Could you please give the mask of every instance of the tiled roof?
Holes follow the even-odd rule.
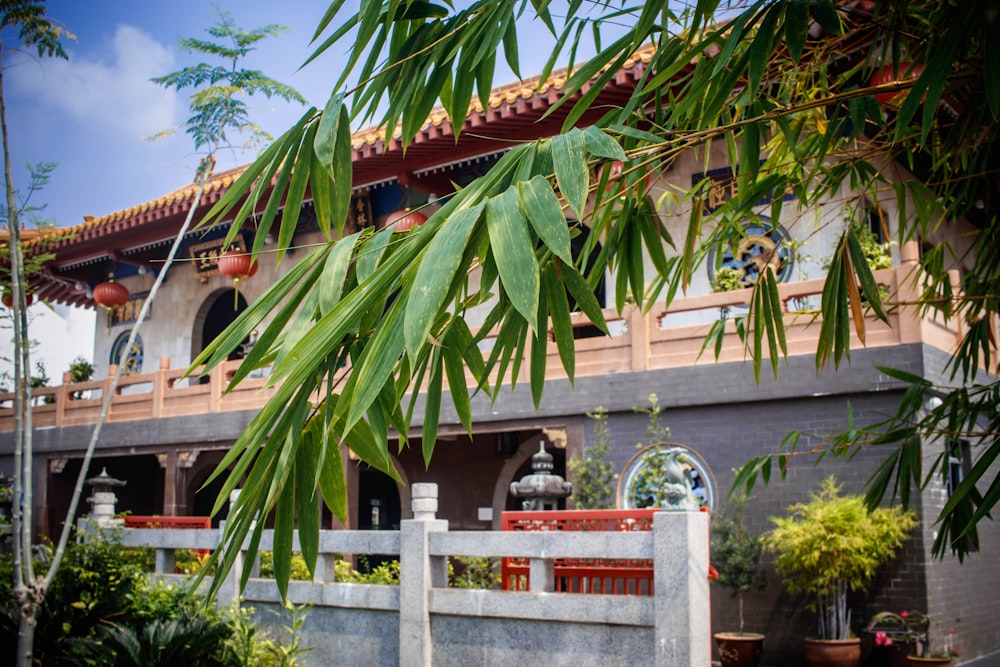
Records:
[[[455,129],[444,108],[435,108],[404,152],[401,142],[401,129],[397,127],[388,138],[385,128],[366,128],[352,134],[353,186],[359,188],[394,179],[422,179],[430,188],[435,182],[426,172],[441,165],[496,152],[498,139],[505,145],[512,140],[532,139],[557,133],[569,108],[543,118],[551,106],[562,97],[568,73],[563,69],[542,80],[538,77],[493,89],[485,106],[477,97],[472,100],[461,128],[461,142],[455,140]],[[95,267],[108,260],[147,261],[132,253],[135,249],[156,247],[173,237],[190,208],[196,189],[192,183],[154,200],[98,217],[86,216],[81,224],[59,230],[63,237],[49,246],[58,256],[35,281],[34,288],[41,297],[51,301],[93,307],[93,302],[78,288],[80,277],[91,284],[97,276]],[[655,52],[648,46],[627,60],[600,94],[605,104],[625,103]],[[245,165],[210,176],[198,213],[205,214],[250,165]]]
[[[567,79],[567,70],[561,70],[551,75],[543,82],[537,77],[499,87],[491,92],[487,107],[493,110],[538,98],[550,104],[556,100]],[[71,227],[63,231],[76,234],[159,210],[189,201],[195,196],[196,185],[189,184],[157,199],[99,217],[85,216],[82,224]],[[385,141],[387,129],[375,127],[363,129],[352,134],[352,147],[356,153],[355,160],[363,160],[364,156],[360,154],[366,146],[371,146]],[[244,165],[212,176],[206,187],[206,194],[224,191],[245,171],[248,165]],[[433,109],[420,132],[425,133],[432,128],[438,128],[451,122],[443,108]],[[625,61],[622,70],[627,71],[650,62],[653,52],[648,46]],[[478,97],[474,96],[466,118],[466,122],[486,111]],[[393,138],[398,140],[402,130],[398,126],[393,133]]]

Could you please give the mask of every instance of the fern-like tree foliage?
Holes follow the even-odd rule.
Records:
[[[258,222],[257,240],[275,228],[280,261],[308,186],[326,242],[303,256],[194,362],[214,367],[254,329],[264,332],[232,381],[269,365],[276,393],[233,446],[219,470],[233,469],[218,500],[220,508],[237,484],[244,488],[227,522],[220,572],[228,570],[245,540],[254,547],[270,513],[276,513],[276,563],[290,554],[295,516],[306,563],[314,563],[318,540],[317,488],[335,515],[346,514],[346,487],[338,443],[345,442],[361,460],[399,480],[388,452],[387,432],[409,433],[417,387],[427,387],[422,435],[425,458],[433,454],[440,405],[449,395],[464,426],[472,432],[467,372],[477,379],[474,390],[496,397],[500,382],[514,381],[525,358],[534,401],[541,402],[550,325],[565,372],[575,375],[570,300],[600,329],[607,328],[592,288],[611,269],[614,307],[669,302],[686,289],[709,247],[730,245],[742,232],[740,221],[768,197],[774,221],[786,205],[812,210],[844,192],[896,194],[899,205],[898,244],[921,238],[929,230],[965,217],[981,230],[966,249],[941,245],[927,252],[917,280],[924,312],[971,325],[952,362],[953,383],[943,387],[895,374],[912,388],[894,421],[849,433],[823,451],[848,456],[861,446],[884,445],[888,461],[872,480],[869,504],[898,489],[904,501],[930,471],[921,469],[920,441],[943,430],[975,443],[976,461],[943,510],[938,553],[975,549],[975,528],[1000,498],[994,463],[1000,451],[994,334],[1000,273],[997,176],[1000,103],[1000,13],[993,0],[864,0],[761,0],[745,3],[602,0],[553,6],[545,0],[478,0],[457,8],[416,0],[362,0],[355,13],[336,0],[316,26],[314,59],[345,48],[326,108],[312,110],[261,154],[210,213],[213,220],[243,220],[263,197],[272,204]],[[512,146],[490,171],[454,194],[415,233],[370,230],[343,236],[351,192],[351,127],[367,121],[393,130],[406,147],[439,103],[452,119],[463,119],[474,96],[485,104],[499,57],[519,72],[518,20],[532,16],[552,34],[552,54],[540,74],[543,82],[559,59],[574,60],[578,43],[593,38],[596,55],[586,63],[574,62],[557,105],[567,113],[562,134]],[[848,360],[852,333],[864,339],[865,308],[885,319],[884,305],[856,232],[846,224],[827,274],[816,357],[817,372]],[[712,150],[726,156],[736,176],[736,197],[706,212],[707,179],[656,203],[690,212],[685,239],[671,239],[648,199],[646,176],[654,180],[682,154]],[[765,270],[754,284],[742,330],[757,377],[768,365],[776,376],[786,348],[782,308],[773,271]],[[595,101],[635,51],[646,45],[650,59],[629,99],[616,107]],[[564,208],[589,227],[588,240],[574,262]],[[737,477],[741,485],[771,474],[772,456],[751,462]],[[622,191],[607,195],[614,160],[623,162]],[[465,316],[481,303],[489,313],[475,334]],[[942,406],[927,414],[920,411],[928,391],[942,395]],[[492,329],[499,333],[485,360],[476,343]],[[954,291],[948,269],[964,262],[960,288]],[[601,116],[584,130],[574,126],[588,111]],[[893,80],[874,85],[872,76],[889,66]],[[903,165],[920,178],[896,179],[894,165]],[[620,27],[614,38],[599,38],[608,22]],[[346,380],[337,371],[349,360],[352,369]]]
[[[573,455],[567,462],[567,467],[574,485],[572,497],[576,509],[612,509],[615,505],[615,486],[618,476],[615,472],[615,465],[605,459],[610,452],[612,440],[607,410],[600,406],[586,416],[595,421],[594,432],[595,442],[585,450],[582,455]]]
[[[188,99],[191,115],[184,124],[186,133],[193,139],[196,150],[229,143],[227,130],[249,135],[250,140],[270,140],[251,119],[246,99],[257,94],[305,104],[305,100],[294,88],[268,77],[262,71],[239,68],[239,63],[253,51],[259,42],[269,37],[276,37],[288,28],[273,24],[250,30],[243,30],[236,25],[228,13],[219,11],[216,24],[206,30],[215,41],[192,38],[181,38],[178,45],[184,50],[222,61],[222,64],[201,63],[152,79],[155,83],[178,90],[194,89]]]

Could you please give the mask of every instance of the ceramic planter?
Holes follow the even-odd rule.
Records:
[[[714,636],[716,641],[719,657],[722,667],[758,667],[761,658],[764,635],[755,633],[716,633]]]
[[[805,639],[805,648],[806,662],[809,667],[858,667],[861,656],[861,642],[859,638],[836,640]]]
[[[946,667],[952,664],[952,661],[950,657],[942,657],[938,658],[932,657],[907,656],[907,662],[909,667]]]

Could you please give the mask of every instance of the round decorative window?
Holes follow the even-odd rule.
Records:
[[[708,465],[695,451],[683,445],[671,443],[659,443],[643,448],[630,459],[620,477],[617,490],[618,506],[625,509],[645,508],[665,505],[664,496],[670,494],[672,472],[676,477],[676,471],[671,468],[679,464],[681,474],[687,478],[693,495],[700,505],[708,507],[714,511],[716,504],[715,482]]]
[[[755,284],[760,274],[768,264],[772,266],[779,282],[785,282],[790,279],[793,265],[793,258],[790,245],[791,238],[787,231],[780,225],[772,223],[770,219],[764,216],[759,216],[753,220],[746,220],[742,223],[743,234],[733,240],[732,244],[722,252],[721,258],[717,257],[718,249],[711,249],[708,258],[709,281],[714,281],[716,271],[722,268],[730,268],[741,272],[743,285],[749,288]]]
[[[111,349],[110,362],[111,364],[124,366],[124,375],[133,375],[141,373],[143,360],[143,346],[141,338],[137,336],[133,344],[126,350],[129,337],[129,333],[123,333],[117,337]]]

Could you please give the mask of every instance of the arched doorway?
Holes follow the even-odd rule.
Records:
[[[401,518],[401,504],[399,490],[396,482],[386,474],[362,462],[359,468],[357,529],[362,530],[398,530]]]
[[[195,319],[192,340],[192,359],[202,352],[208,344],[216,338],[247,308],[247,302],[241,293],[234,289],[227,289],[214,292],[202,305]],[[228,356],[230,360],[243,358],[246,353],[248,340]]]

